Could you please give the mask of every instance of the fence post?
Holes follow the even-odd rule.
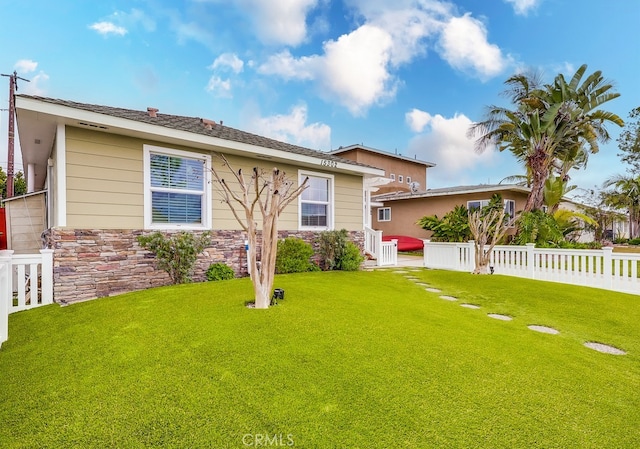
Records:
[[[527,276],[531,279],[535,279],[535,264],[534,255],[535,243],[526,243],[526,264],[527,264],[526,268]]]
[[[612,260],[612,255],[613,247],[602,247],[603,257],[603,272],[602,288],[611,290],[613,286]]]
[[[53,256],[54,250],[50,249],[41,249],[40,252],[42,256],[41,275],[42,300],[42,304],[53,304]]]
[[[475,240],[469,240],[465,246],[464,254],[466,255],[464,267],[460,271],[475,271]]]
[[[8,321],[9,309],[12,304],[13,299],[12,276],[12,258],[13,250],[2,250],[0,253],[0,347],[8,338]]]
[[[428,267],[428,246],[430,242],[430,239],[423,239],[423,265],[424,267]]]

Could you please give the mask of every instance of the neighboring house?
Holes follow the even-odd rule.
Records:
[[[436,164],[375,149],[360,145],[345,146],[331,152],[331,154],[362,163],[368,165],[382,168],[385,172],[384,176],[390,180],[387,184],[379,188],[376,193],[380,194],[394,192],[410,192],[413,186],[414,190],[423,191],[427,189],[428,169],[436,166]]]
[[[435,215],[440,218],[453,209],[456,205],[462,205],[468,208],[473,208],[485,206],[494,194],[500,194],[505,204],[505,210],[512,216],[523,209],[529,192],[528,188],[517,185],[478,185],[474,186],[460,186],[447,188],[429,189],[424,192],[413,193],[409,192],[402,193],[378,195],[372,199],[382,205],[376,208],[373,218],[373,229],[382,230],[383,234],[408,236],[417,238],[428,239],[432,233],[421,228],[416,223],[421,217]]]
[[[154,108],[140,111],[24,95],[17,95],[16,100],[18,132],[30,191],[46,191],[35,207],[47,210],[32,237],[39,245],[41,231],[48,246],[54,249],[54,295],[57,302],[75,301],[167,284],[168,276],[154,268],[154,260],[138,246],[136,238],[144,232],[187,230],[197,232],[212,231],[213,243],[199,263],[195,277],[201,280],[209,262],[226,262],[239,274],[246,272],[245,235],[226,204],[221,201],[220,188],[212,180],[210,168],[214,167],[230,180],[234,177],[215,155],[222,152],[234,168],[249,174],[254,166],[270,171],[274,166],[286,171],[296,184],[308,176],[311,182],[301,197],[287,207],[280,219],[281,236],[294,235],[310,241],[322,230],[346,229],[358,243],[362,243],[367,205],[364,187],[367,180],[384,176],[384,171],[362,163],[255,135],[200,118],[161,114]]]

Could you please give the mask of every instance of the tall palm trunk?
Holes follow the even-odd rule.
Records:
[[[527,158],[527,162],[532,170],[532,182],[531,189],[524,207],[525,212],[542,209],[544,202],[544,189],[545,183],[549,175],[549,159],[545,151],[541,149],[537,149],[532,155]]]

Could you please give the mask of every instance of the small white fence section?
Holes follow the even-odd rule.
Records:
[[[388,242],[382,241],[382,231],[377,231],[367,227],[364,228],[365,244],[365,252],[373,257],[376,261],[377,266],[397,265],[397,240],[392,240]]]
[[[38,254],[24,254],[14,255],[12,250],[0,250],[0,345],[8,339],[8,314],[53,303],[53,250],[44,249]]]
[[[613,253],[611,246],[597,250],[587,250],[536,248],[533,243],[524,246],[501,245],[493,248],[490,265],[494,273],[605,289],[635,294],[640,294],[640,254]],[[462,271],[473,271],[475,264],[475,255],[474,242],[460,243],[438,243],[424,240],[424,267]]]

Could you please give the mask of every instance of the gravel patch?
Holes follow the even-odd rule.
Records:
[[[584,345],[586,347],[595,350],[599,352],[615,355],[626,355],[627,353],[622,350],[609,345],[604,344],[596,342],[585,342]]]
[[[534,331],[548,334],[552,334],[556,335],[560,333],[559,331],[553,328],[545,326],[537,325],[529,325],[528,327],[529,329]]]
[[[457,301],[458,299],[454,297],[446,295],[443,295],[439,298],[449,301]]]
[[[480,309],[480,306],[474,304],[464,303],[459,305],[462,307],[463,307],[471,309]]]
[[[425,290],[429,292],[436,293],[440,293],[441,291],[440,289],[434,288],[426,288]]]
[[[512,319],[513,318],[507,315],[492,313],[491,313],[487,315],[492,318],[504,321],[511,321]]]

